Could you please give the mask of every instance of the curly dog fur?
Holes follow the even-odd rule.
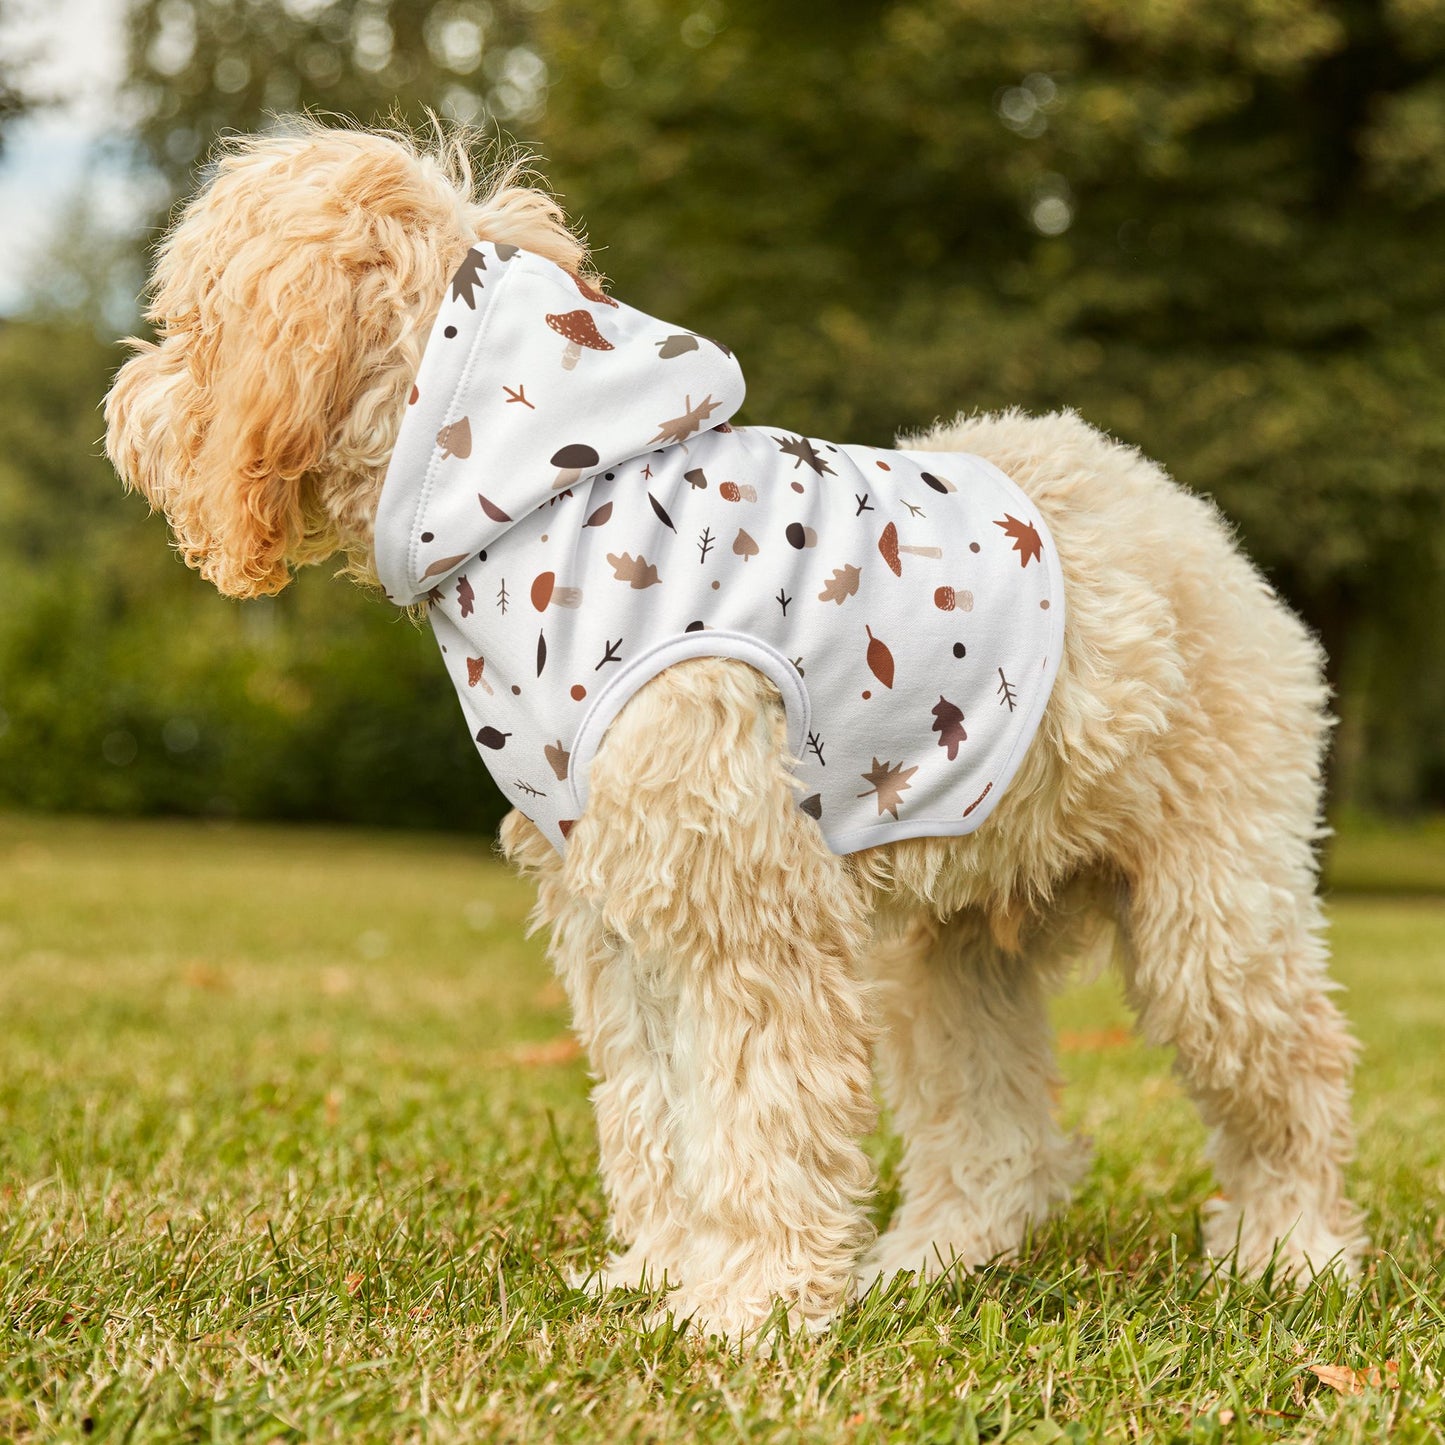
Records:
[[[821,1328],[863,1281],[1008,1257],[1028,1227],[1068,1197],[1086,1156],[1054,1123],[1047,993],[1113,918],[1126,986],[1145,1038],[1174,1047],[1180,1073],[1212,1131],[1211,1156],[1224,1196],[1208,1219],[1206,1245],[1248,1272],[1353,1270],[1365,1241],[1341,1180],[1351,1149],[1349,1086],[1354,1047],[1331,995],[1315,877],[1327,708],[1318,646],[1238,551],[1218,513],[1147,460],[1066,412],[1035,418],[1014,412],[958,419],[907,444],[985,456],[1021,486],[1044,516],[1061,557],[1069,606],[1065,655],[1043,723],[1012,786],[979,832],[834,856],[798,807],[775,689],[747,665],[723,659],[680,663],[643,688],[614,723],[592,769],[590,802],[561,858],[517,812],[502,829],[506,855],[538,881],[538,911],[594,1072],[602,1171],[618,1251],[594,1277],[599,1286],[666,1281],[669,1311],[730,1339],[757,1332],[780,1299],[798,1324]],[[411,379],[449,276],[474,239],[511,242],[578,271],[586,254],[552,201],[511,172],[479,189],[456,141],[427,150],[404,137],[303,125],[288,134],[233,141],[158,251],[150,312],[158,340],[136,343],[107,400],[108,451],[123,478],[167,514],[185,560],[230,596],[279,591],[296,566],[340,554],[358,580],[371,581],[371,525]],[[873,1057],[904,1144],[901,1205],[887,1232],[873,1240],[866,1211],[873,1175],[860,1143],[874,1124]]]

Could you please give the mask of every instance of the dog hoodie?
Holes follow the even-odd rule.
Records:
[[[376,571],[389,599],[403,608],[423,601],[478,750],[501,791],[559,850],[586,805],[588,768],[612,720],[637,689],[669,665],[696,657],[739,658],[772,679],[783,698],[801,808],[817,821],[831,850],[843,854],[906,837],[966,834],[981,825],[1008,786],[1039,723],[1061,660],[1063,578],[1047,527],[1028,499],[997,467],[974,455],[836,445],[775,427],[729,424],[745,397],[741,368],[725,346],[614,301],[547,260],[505,244],[477,243],[454,276],[426,346],[380,499],[375,534]]]

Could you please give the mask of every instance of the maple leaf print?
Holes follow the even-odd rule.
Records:
[[[887,762],[880,763],[875,755],[872,770],[860,775],[873,786],[857,797],[876,796],[879,816],[886,810],[897,820],[903,792],[911,787],[910,778],[918,770],[917,766],[905,768],[901,761],[896,768]]]
[[[481,253],[471,249],[452,278],[451,287],[451,299],[464,301],[469,309],[475,310],[475,300],[474,291],[484,286],[480,274],[486,270],[485,260]]]
[[[842,568],[835,569],[831,577],[824,584],[823,589],[818,595],[818,600],[833,602],[841,606],[847,598],[857,593],[859,582],[860,568],[846,563]]]
[[[682,415],[659,424],[659,431],[650,441],[650,445],[661,441],[669,444],[681,443],[700,429],[701,425],[721,403],[714,401],[710,393],[694,408],[689,395],[685,397],[685,409]]]
[[[779,445],[782,454],[795,457],[795,471],[805,463],[818,475],[828,474],[835,475],[832,468],[826,461],[818,456],[810,441],[800,436],[774,437],[775,443]]]
[[[628,582],[633,589],[640,590],[660,583],[660,579],[655,565],[647,563],[644,557],[640,554],[634,559],[630,553],[624,552],[620,555],[614,554],[606,554],[606,559],[614,570],[614,576],[617,580]]]
[[[939,733],[938,746],[946,748],[949,761],[956,759],[960,743],[967,739],[967,734],[963,726],[964,715],[961,709],[940,695],[939,702],[931,711],[935,720],[931,730]]]
[[[1014,550],[1020,554],[1022,567],[1026,567],[1031,560],[1041,559],[1042,545],[1040,536],[1033,524],[1023,522],[1006,513],[1004,520],[995,520],[994,524],[1003,529],[1006,535],[1014,540]]]

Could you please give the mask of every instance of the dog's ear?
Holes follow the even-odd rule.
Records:
[[[224,271],[194,278],[194,308],[168,317],[158,296],[162,333],[159,344],[136,343],[138,352],[121,370],[107,402],[107,448],[122,477],[166,513],[185,561],[228,596],[250,597],[277,592],[291,579],[287,563],[302,551],[308,524],[303,496],[307,476],[321,464],[335,415],[352,320],[353,294],[333,261],[301,243],[252,257],[234,257]]]

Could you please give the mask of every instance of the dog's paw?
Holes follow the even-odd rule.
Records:
[[[574,1270],[569,1275],[569,1284],[598,1298],[614,1290],[651,1291],[668,1288],[676,1282],[676,1273],[670,1273],[665,1264],[657,1263],[645,1247],[634,1246],[620,1255],[611,1255],[600,1265],[590,1270]]]
[[[1349,1205],[1339,1205],[1328,1219],[1318,1212],[1262,1207],[1244,1210],[1232,1200],[1218,1198],[1207,1201],[1203,1211],[1203,1242],[1206,1255],[1231,1266],[1241,1277],[1258,1278],[1272,1268],[1275,1279],[1305,1281],[1318,1275],[1331,1274],[1347,1281],[1356,1278],[1367,1242],[1358,1213]]]
[[[805,1312],[795,1304],[788,1306],[776,1298],[740,1299],[719,1290],[691,1290],[680,1288],[670,1292],[664,1304],[647,1316],[649,1328],[664,1325],[686,1329],[735,1349],[745,1349],[763,1356],[771,1355],[784,1334],[791,1338],[821,1335],[831,1327],[836,1311]]]

